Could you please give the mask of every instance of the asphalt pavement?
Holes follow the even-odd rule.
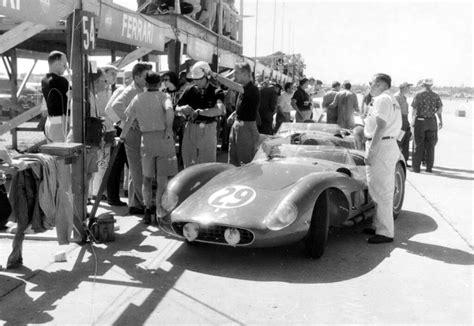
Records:
[[[127,215],[127,208],[113,208],[118,228],[115,241],[106,244],[57,246],[52,230],[42,235],[31,235],[24,243],[24,268],[0,272],[0,321],[7,325],[38,324],[113,324],[117,325],[162,324],[267,324],[366,323],[473,324],[473,291],[472,287],[474,258],[472,235],[472,195],[474,172],[472,165],[472,120],[447,115],[438,146],[434,174],[408,172],[404,210],[396,222],[396,238],[392,244],[369,245],[361,231],[367,224],[331,230],[325,255],[317,261],[304,257],[301,243],[279,248],[243,249],[203,245],[189,246],[162,233],[158,228],[140,223],[140,217]],[[4,234],[0,238],[0,264],[5,265],[12,241]],[[67,262],[54,263],[54,253],[66,251]],[[105,211],[111,208],[104,204],[99,210]]]

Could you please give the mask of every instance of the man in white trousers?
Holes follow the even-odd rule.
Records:
[[[364,229],[364,233],[374,235],[368,239],[369,243],[375,244],[393,242],[394,234],[393,207],[394,185],[394,179],[396,163],[400,153],[397,141],[402,125],[400,107],[389,91],[391,84],[391,76],[380,73],[374,76],[370,84],[370,93],[374,98],[373,104],[369,108],[368,114],[365,120],[364,134],[367,139],[366,146],[366,155],[365,159],[367,178],[369,193],[376,204],[376,213],[373,219],[372,228]]]

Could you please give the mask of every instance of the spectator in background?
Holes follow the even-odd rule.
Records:
[[[277,106],[276,123],[274,129],[274,133],[276,133],[280,127],[283,122],[291,122],[291,109],[292,111],[291,101],[293,94],[293,83],[287,82],[284,86],[284,91],[279,97],[277,102]]]
[[[229,145],[229,139],[231,128],[233,124],[234,120],[233,121],[232,115],[235,111],[238,94],[235,90],[228,89],[225,94],[224,103],[226,110],[226,114],[224,124],[221,149],[224,151],[228,151]]]
[[[332,83],[332,89],[324,95],[323,99],[322,106],[326,111],[326,122],[329,124],[336,124],[337,122],[337,107],[333,108],[329,107],[332,102],[333,102],[336,95],[340,90],[340,84],[337,80]]]
[[[196,17],[197,21],[209,29],[213,30],[215,24],[217,12],[217,0],[201,0],[201,11],[195,15],[197,16]]]
[[[243,86],[245,92],[239,95],[236,106],[235,116],[235,120],[232,126],[229,142],[229,163],[238,166],[248,163],[252,160],[256,152],[259,139],[259,135],[256,121],[258,113],[259,99],[259,91],[252,81],[252,71],[248,62],[240,62],[235,65],[235,81]]]
[[[325,92],[323,88],[323,82],[320,80],[316,80],[315,84],[313,97],[316,98],[323,98],[325,94]]]
[[[358,101],[357,97],[355,93],[351,91],[351,84],[348,80],[343,83],[343,89],[337,93],[333,101],[328,107],[332,109],[337,108],[337,124],[342,128],[351,129],[355,127],[354,118],[354,113],[359,111]]]
[[[296,110],[295,121],[298,122],[303,122],[307,120],[310,120],[312,116],[311,105],[310,97],[305,90],[308,88],[309,82],[308,78],[304,78],[300,80],[299,85],[293,95],[291,105]]]
[[[263,134],[272,135],[273,133],[273,117],[276,111],[276,107],[279,96],[281,89],[280,85],[276,84],[271,84],[265,87],[260,90],[259,114],[260,116],[261,122],[258,128],[259,133]]]
[[[409,90],[409,87],[413,85],[406,82],[399,85],[399,90],[394,96],[400,106],[402,118],[402,129],[405,133],[402,139],[399,143],[400,148],[406,162],[408,162],[409,156],[409,146],[411,135],[410,124],[408,120],[408,104],[406,96]]]
[[[420,173],[420,166],[421,162],[425,157],[426,167],[426,172],[431,173],[434,163],[435,146],[438,140],[438,129],[441,129],[443,125],[442,116],[442,111],[443,105],[439,95],[432,91],[433,79],[424,79],[422,83],[424,89],[416,93],[411,105],[413,108],[412,126],[414,129],[414,143],[415,147],[412,159],[412,171],[416,173]],[[435,117],[438,116],[438,125]]]

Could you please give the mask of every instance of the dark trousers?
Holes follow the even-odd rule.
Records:
[[[126,163],[128,167],[128,165],[125,147],[122,143],[118,143],[120,147],[115,160],[113,163],[107,183],[107,195],[108,201],[114,202],[115,201],[119,201],[120,199],[121,179],[121,175]],[[111,151],[115,150],[115,146],[112,146]]]
[[[412,166],[414,170],[419,170],[421,162],[425,157],[426,165],[426,169],[431,170],[433,166],[434,162],[435,146],[437,142],[438,138],[437,131],[438,133],[437,122],[435,117],[430,118],[416,118],[414,126],[414,150],[412,162]]]
[[[261,123],[258,127],[258,129],[259,133],[269,135],[273,135],[273,120],[264,120],[262,119]]]
[[[337,112],[337,108],[332,109],[328,108],[327,107],[326,118],[326,123],[331,124],[337,124],[338,116]]]
[[[411,135],[410,125],[408,120],[408,116],[404,114],[402,114],[402,130],[406,132],[405,133],[403,139],[399,142],[399,146],[402,153],[405,159],[405,161],[408,161],[409,157],[409,146]]]

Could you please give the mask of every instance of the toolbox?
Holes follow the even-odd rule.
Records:
[[[42,153],[51,155],[55,156],[64,157],[64,158],[78,156],[85,146],[81,143],[71,143],[57,142],[53,142],[40,146],[39,151]]]

